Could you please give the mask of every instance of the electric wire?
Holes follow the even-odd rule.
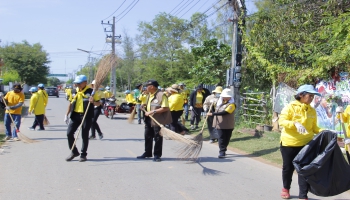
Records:
[[[183,0],[173,8],[169,13],[170,15],[172,12],[173,11],[181,4],[183,4],[181,3],[185,1]]]
[[[194,1],[192,0],[190,0],[188,1],[179,8],[178,8],[174,14],[173,15],[175,16],[182,12],[182,10],[186,8],[189,4],[187,3],[191,3],[190,4]]]
[[[189,9],[182,15],[179,17],[181,18],[187,13],[195,6],[201,1],[199,0],[191,7],[189,8],[191,9]]]
[[[122,4],[110,15],[101,21],[103,21],[107,19],[112,16],[115,12],[117,12],[126,1],[127,0],[124,0]]]
[[[126,9],[123,10],[120,14],[116,16],[117,20],[117,22],[121,20],[119,19],[121,19],[135,6],[139,0],[133,0],[134,1],[130,4],[129,5]],[[129,8],[131,5],[132,7],[129,9]],[[126,12],[124,15],[122,14],[125,12]],[[124,16],[120,17],[118,16],[121,16],[122,15]],[[135,4],[135,1],[137,2]]]

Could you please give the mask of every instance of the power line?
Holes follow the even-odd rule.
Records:
[[[117,12],[120,8],[126,1],[127,0],[124,0],[124,1],[113,13],[104,19],[102,21],[107,19],[112,16],[115,12]]]
[[[181,3],[185,1],[183,0],[168,13],[171,14],[171,12],[175,10],[180,4],[183,4]]]
[[[201,6],[200,6],[196,12],[197,12],[208,2],[210,1],[208,0]]]
[[[133,2],[132,2],[128,5],[126,9],[123,10],[120,14],[116,16],[117,20],[119,17],[119,16],[123,15],[123,13],[127,11],[131,5],[132,6],[135,2],[137,0],[133,0]]]
[[[195,4],[182,15],[179,17],[181,18],[188,12],[196,5],[201,1],[199,0],[195,3]]]
[[[124,16],[130,12],[130,10],[132,10],[135,5],[140,1],[138,0],[137,1],[122,17],[116,21],[117,22],[121,20]]]
[[[177,15],[181,13],[183,9],[184,9],[190,4],[194,1],[192,0],[190,1],[188,1],[179,8],[177,10],[174,14],[175,15]]]

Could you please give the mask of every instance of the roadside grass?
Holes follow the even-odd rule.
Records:
[[[268,163],[280,165],[282,164],[282,158],[279,149],[280,132],[265,132],[261,133],[254,129],[250,128],[251,126],[248,124],[241,123],[236,125],[235,130],[233,131],[229,146],[233,150],[238,150],[238,152],[246,155],[249,157],[257,158],[261,158]],[[203,118],[199,124],[199,129],[189,131],[189,135],[198,135],[202,127],[204,121]],[[208,130],[206,124],[203,133],[204,140],[207,141],[210,139]],[[190,126],[190,122],[186,121],[186,126],[189,130]]]

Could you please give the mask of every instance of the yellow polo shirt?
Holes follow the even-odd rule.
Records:
[[[183,106],[184,102],[183,96],[179,94],[172,94],[168,99],[170,111],[178,111],[183,110]]]
[[[10,91],[5,95],[4,99],[8,101],[7,106],[12,107],[10,106],[14,106],[21,102],[24,103],[25,97],[23,92],[15,93],[14,91]],[[19,107],[15,109],[6,110],[6,113],[15,114],[21,114],[22,108],[22,106]]]
[[[169,104],[168,99],[165,94],[166,93],[163,93],[161,105],[161,107],[169,107]],[[156,92],[154,94],[150,94],[149,99],[147,106],[147,111],[152,111],[150,110],[151,108],[150,103],[152,99],[153,99]]]

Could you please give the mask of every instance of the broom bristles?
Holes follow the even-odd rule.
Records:
[[[43,124],[45,125],[49,125],[50,124],[48,119],[47,119],[46,115],[44,115],[44,119]]]
[[[128,119],[128,121],[130,124],[133,123],[135,116],[136,112],[136,108],[134,108]]]
[[[187,145],[196,145],[196,144],[193,140],[186,138],[181,135],[170,130],[166,128],[162,125],[161,126],[160,134],[163,136],[166,136],[173,140],[181,142]]]
[[[177,152],[178,154],[178,158],[186,160],[193,160],[193,161],[197,160],[200,152],[202,148],[203,140],[203,134],[201,133],[191,139],[194,144],[190,145],[184,145],[180,147],[179,148]]]
[[[18,130],[17,134],[20,140],[21,140],[26,143],[31,143],[38,142],[34,140],[29,138],[20,132]]]
[[[113,63],[114,65],[115,60],[115,56],[111,55],[108,55],[103,58],[102,59],[99,64],[97,72],[95,78],[94,90],[97,91],[102,83],[108,75],[110,73]]]

